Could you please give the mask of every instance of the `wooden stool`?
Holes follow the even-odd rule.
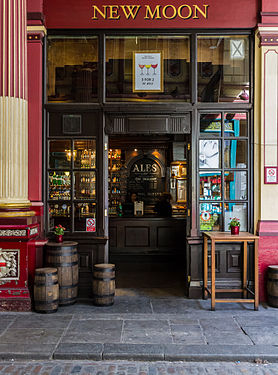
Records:
[[[76,302],[77,298],[78,290],[78,260],[77,247],[78,243],[71,241],[66,241],[61,243],[49,242],[46,246],[46,265],[52,267],[56,267],[58,271],[59,293],[59,305],[70,305]]]
[[[58,273],[56,268],[40,268],[35,270],[34,289],[34,303],[35,311],[42,313],[52,313],[56,312],[58,308],[59,297]]]
[[[215,310],[215,303],[222,302],[222,303],[235,302],[254,303],[254,310],[258,310],[259,300],[258,277],[258,241],[259,237],[247,232],[240,232],[239,235],[232,235],[228,232],[203,232],[204,240],[204,283],[203,290],[205,299],[207,298],[208,292],[211,296],[211,310]],[[243,265],[242,288],[238,289],[215,289],[215,246],[216,242],[228,243],[239,242],[243,243]],[[247,265],[248,261],[247,256],[247,248],[248,242],[254,242],[254,291],[251,291],[247,286]],[[240,299],[239,298],[223,299],[215,298],[216,293],[226,293],[228,292],[234,293],[242,292],[244,298]],[[211,240],[211,289],[208,288],[208,240]],[[247,292],[253,295],[254,299],[247,299]]]
[[[115,264],[96,264],[93,268],[93,303],[98,306],[110,306],[114,304],[115,286]]]

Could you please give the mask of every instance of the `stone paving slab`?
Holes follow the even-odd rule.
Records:
[[[155,361],[160,360],[164,360],[164,352],[165,350],[163,345],[139,344],[104,344],[103,360],[113,359],[140,360]]]
[[[22,360],[22,359],[26,360],[30,359],[35,360],[40,360],[51,359],[54,351],[57,345],[43,344],[15,344],[17,343],[10,344],[6,344],[0,343],[0,359],[3,360],[11,359],[14,360]]]
[[[93,360],[102,360],[103,348],[103,344],[87,343],[60,343],[53,355],[53,359],[74,360],[84,360],[88,359]]]

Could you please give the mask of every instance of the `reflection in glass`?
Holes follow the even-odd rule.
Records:
[[[222,204],[218,203],[200,203],[200,230],[203,231],[219,231],[221,228],[221,222]]]
[[[220,168],[220,141],[217,140],[203,139],[199,141],[199,168]]]
[[[71,198],[71,179],[70,172],[68,171],[55,171],[53,172],[49,172],[49,199],[54,200],[70,200]]]
[[[92,169],[96,167],[96,141],[94,140],[75,140],[74,143],[74,148],[76,151],[76,158],[74,162],[74,168],[88,169]]]
[[[231,219],[235,217],[239,219],[240,221],[240,231],[247,231],[247,205],[246,203],[242,204],[232,203],[225,203],[224,208],[225,206],[224,215],[224,229],[225,231],[229,231],[229,227],[228,226]]]
[[[213,172],[207,173],[201,172],[200,175],[200,200],[220,200],[221,198],[221,172]]]
[[[225,199],[228,200],[246,200],[247,198],[247,172],[245,171],[237,172],[231,171],[229,172],[225,172],[224,176],[225,186]]]
[[[131,101],[166,100],[171,101],[190,101],[190,42],[189,37],[179,36],[161,36],[134,36],[118,37],[112,36],[106,38],[106,97],[108,101],[116,101],[120,100]],[[157,52],[162,53],[163,61],[164,91],[155,93],[149,92],[133,92],[133,52]],[[141,78],[145,75],[148,76],[157,75],[156,64],[152,65],[140,65],[139,74]]]
[[[98,80],[98,37],[82,37],[78,38],[68,37],[54,37],[49,36],[47,46],[47,64],[48,74],[47,93],[49,102],[57,101],[61,102],[91,102],[97,100]]]
[[[64,227],[65,227],[67,232],[71,230],[71,208],[70,204],[66,203],[55,203],[53,204],[49,204],[49,231],[53,231],[55,227],[56,226],[60,224]]]
[[[49,141],[49,168],[58,169],[67,169],[71,167],[71,142],[68,140],[59,140],[55,141]]]
[[[224,118],[225,126],[224,133],[225,137],[229,137],[247,136],[247,114],[245,113],[226,113]]]
[[[210,113],[208,114],[201,114],[200,123],[200,133],[202,134],[206,134],[218,136],[221,136],[221,114],[219,113],[214,114]]]
[[[224,167],[227,168],[247,168],[247,141],[243,140],[225,140],[224,143]]]
[[[250,79],[249,76],[249,40],[248,36],[242,36],[235,35],[231,36],[198,36],[198,100],[202,102],[240,102],[249,103],[249,98]]]
[[[94,203],[77,203],[76,205],[75,203],[74,214],[74,231],[94,231],[93,229],[95,221],[89,220],[90,219],[95,219],[96,217],[96,204]]]
[[[74,175],[74,198],[77,199],[94,199],[96,195],[96,181],[95,172],[75,172]]]

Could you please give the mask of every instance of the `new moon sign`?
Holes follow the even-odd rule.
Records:
[[[182,28],[252,28],[256,26],[258,22],[259,6],[259,0],[211,0],[110,0],[48,0],[44,2],[44,9],[47,28],[64,29],[95,29],[114,28],[128,29]]]

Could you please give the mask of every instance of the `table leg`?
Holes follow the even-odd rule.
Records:
[[[259,304],[259,280],[258,261],[258,241],[259,240],[255,239],[254,244],[254,289],[255,299],[254,306],[254,310],[258,310]]]
[[[211,240],[211,310],[214,311],[215,309],[215,241],[213,240]]]
[[[205,235],[204,237],[204,255],[203,253],[204,259],[204,273],[203,278],[204,276],[203,285],[203,298],[206,299],[207,299],[208,295],[207,289],[208,283],[208,239]]]
[[[247,289],[246,291],[247,285],[247,241],[244,241],[243,243],[244,247],[243,252],[243,286],[242,286],[244,290],[243,293],[243,298],[247,298]]]

